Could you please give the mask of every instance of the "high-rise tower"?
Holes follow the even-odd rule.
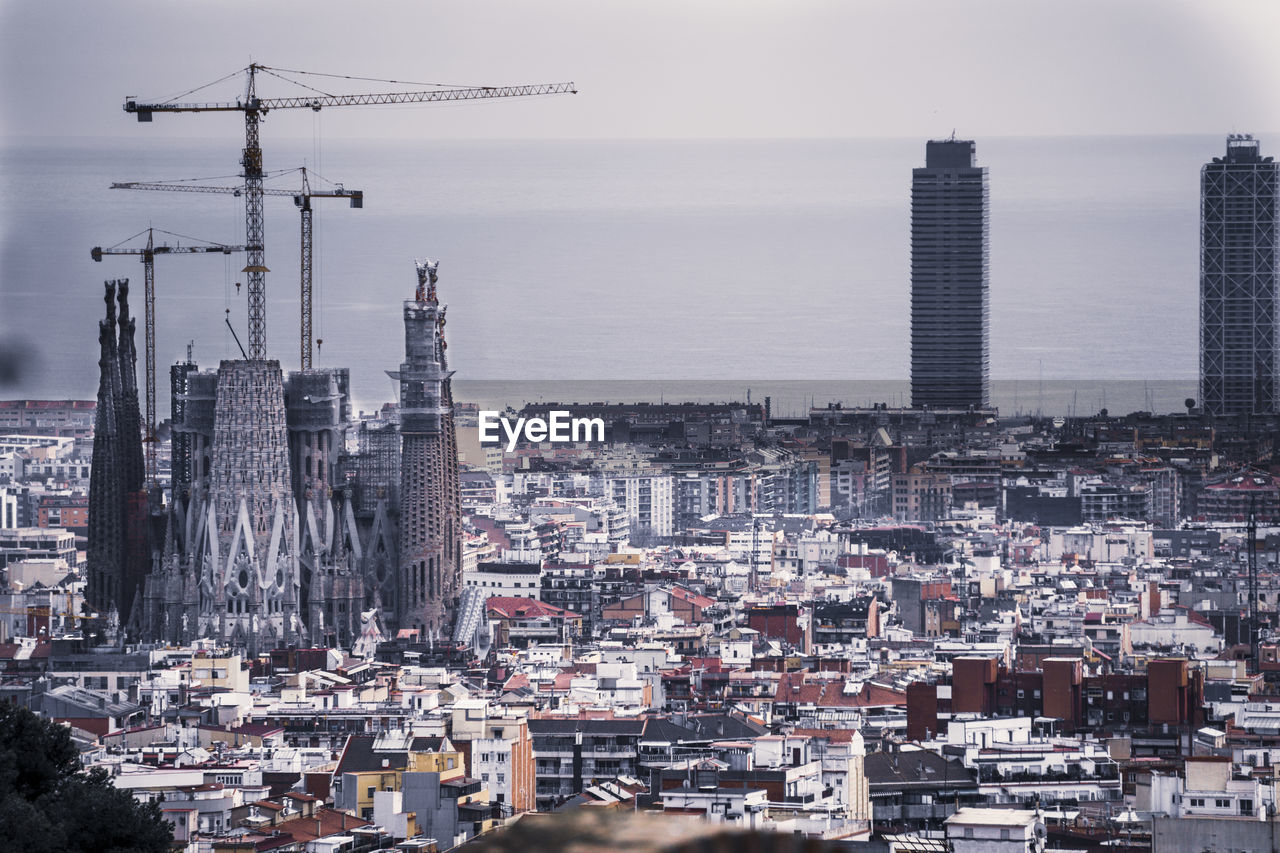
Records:
[[[1277,363],[1280,338],[1278,331],[1277,223],[1278,167],[1271,157],[1261,157],[1258,141],[1247,135],[1229,135],[1225,155],[1201,167],[1200,358],[1200,394],[1204,411],[1217,415],[1274,413],[1280,409],[1280,367]]]
[[[418,284],[414,299],[404,303],[406,357],[399,370],[388,374],[399,383],[399,415],[402,440],[398,568],[394,578],[379,578],[379,591],[388,622],[398,629],[415,628],[430,636],[449,637],[452,610],[458,595],[461,547],[461,517],[456,437],[452,410],[451,373],[447,368],[444,336],[445,310],[439,303],[436,290],[438,261],[417,265]]]
[[[986,168],[976,166],[974,141],[948,140],[927,142],[925,168],[913,168],[911,252],[911,391],[913,407],[947,408],[964,407],[986,408],[989,404],[988,191]]]

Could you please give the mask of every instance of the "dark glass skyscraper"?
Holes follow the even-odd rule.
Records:
[[[913,169],[911,259],[911,390],[913,407],[948,408],[985,408],[989,405],[988,190],[986,168],[976,166],[974,141],[950,140],[927,142],[925,167]]]
[[[1277,277],[1277,220],[1278,168],[1271,157],[1261,157],[1258,142],[1249,135],[1229,135],[1225,157],[1215,158],[1201,170],[1200,350],[1200,394],[1204,411],[1221,415],[1277,412],[1280,398],[1278,360],[1277,300],[1280,281]]]

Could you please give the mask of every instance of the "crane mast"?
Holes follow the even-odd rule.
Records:
[[[242,156],[245,204],[246,263],[249,354],[250,359],[265,359],[266,318],[265,274],[268,270],[265,265],[262,152],[259,137],[260,110],[257,106],[255,74],[255,66],[251,64],[249,68],[245,102],[245,145]]]
[[[289,196],[300,210],[301,225],[300,272],[301,278],[300,361],[303,371],[313,367],[313,289],[312,285],[313,253],[313,228],[311,199],[316,198],[349,198],[351,208],[363,208],[363,190],[349,190],[339,184],[332,190],[311,189],[306,166],[298,168],[302,178],[301,189],[297,191],[265,186],[262,191],[263,196]],[[192,184],[183,182],[118,182],[111,185],[112,189],[241,195],[244,190],[240,187]]]
[[[298,199],[301,219],[300,278],[301,291],[300,306],[300,362],[302,371],[309,370],[312,366],[312,302],[313,298],[312,275],[312,244],[313,234],[312,211],[309,193],[304,192]]]
[[[278,70],[252,62],[247,68],[247,78],[244,98],[235,102],[141,103],[131,97],[125,100],[124,111],[136,114],[139,122],[150,122],[155,112],[243,112],[245,124],[245,141],[241,160],[245,202],[245,233],[249,339],[248,357],[253,360],[266,358],[266,322],[264,221],[263,214],[263,161],[259,129],[261,119],[272,109],[308,108],[317,111],[326,106],[343,106],[433,102],[577,93],[573,83],[539,84],[518,86],[435,89],[422,91],[343,95],[315,94],[301,97],[258,99],[255,80],[260,70],[273,74]]]

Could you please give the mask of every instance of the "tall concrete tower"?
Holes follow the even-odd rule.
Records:
[[[385,577],[379,589],[388,623],[398,629],[418,629],[428,636],[449,637],[452,612],[458,596],[461,565],[461,517],[456,435],[452,411],[451,372],[447,368],[444,336],[445,308],[439,305],[436,287],[438,261],[417,264],[418,284],[414,299],[404,303],[406,356],[398,371],[387,373],[399,383],[399,412],[402,447],[399,525],[399,559],[393,587]]]
[[[1204,411],[1218,415],[1275,413],[1280,410],[1280,381],[1278,316],[1280,288],[1277,260],[1277,199],[1280,194],[1280,170],[1271,157],[1261,157],[1258,141],[1247,135],[1230,135],[1227,140],[1226,154],[1201,167],[1200,364],[1200,394]]]
[[[913,407],[948,408],[985,408],[989,405],[988,188],[986,167],[977,167],[974,141],[949,140],[927,142],[925,167],[913,169],[911,247],[911,390]]]

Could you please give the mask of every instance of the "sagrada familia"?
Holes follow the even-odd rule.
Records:
[[[184,644],[205,636],[252,654],[289,645],[351,648],[372,615],[390,632],[413,628],[423,637],[448,638],[459,592],[462,529],[452,391],[444,338],[445,310],[437,296],[437,264],[419,263],[415,298],[404,303],[405,361],[391,374],[400,387],[395,419],[352,424],[348,369],[318,368],[284,374],[277,360],[223,360],[216,370],[202,371],[189,360],[172,368],[172,486],[168,492],[145,482],[135,365],[134,324],[128,313],[127,281],[106,284],[107,319],[100,324],[100,382],[91,479],[87,603],[127,640]]]

